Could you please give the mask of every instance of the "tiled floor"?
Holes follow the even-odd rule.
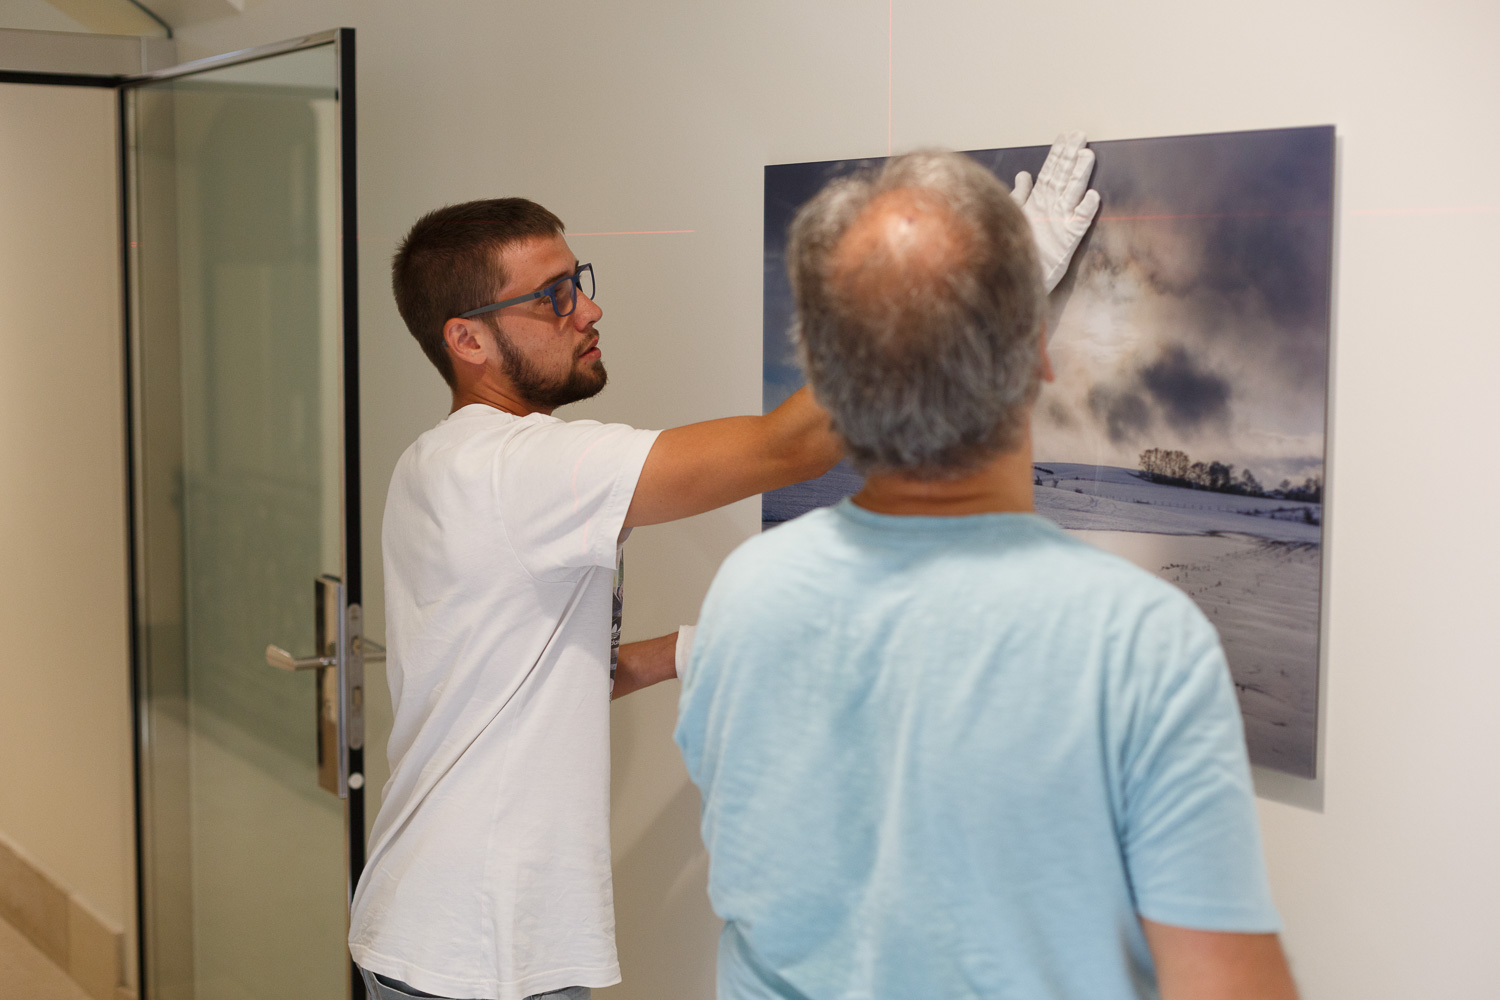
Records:
[[[87,994],[71,979],[8,923],[0,919],[0,997],[30,1000],[90,1000]]]

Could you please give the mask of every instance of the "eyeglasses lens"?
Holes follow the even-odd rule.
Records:
[[[573,280],[570,276],[559,281],[551,287],[551,297],[554,310],[558,316],[566,316],[572,313],[576,304],[575,285]]]
[[[576,307],[577,291],[581,289],[584,295],[592,299],[594,289],[593,274],[590,266],[585,265],[579,272],[554,284],[550,291],[554,311],[560,316],[570,315]]]

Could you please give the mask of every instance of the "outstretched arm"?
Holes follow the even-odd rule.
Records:
[[[1016,175],[1012,196],[1031,224],[1042,268],[1044,288],[1050,294],[1064,277],[1074,253],[1093,221],[1100,203],[1098,192],[1087,188],[1096,157],[1087,147],[1084,133],[1076,131],[1057,138],[1034,182],[1030,174],[1024,171]]]
[[[627,528],[666,522],[702,513],[753,495],[819,476],[833,466],[842,455],[842,446],[832,430],[828,416],[804,387],[769,414],[712,420],[663,431],[659,435],[646,460],[624,522]]]
[[[1298,995],[1277,936],[1273,934],[1230,933],[1195,930],[1141,920],[1155,962],[1162,1000],[1297,1000]]]

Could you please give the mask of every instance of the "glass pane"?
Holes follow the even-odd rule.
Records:
[[[337,62],[332,44],[131,90],[133,290],[136,339],[144,745],[143,778],[147,985],[154,998],[334,998],[346,995],[346,870],[343,802],[317,785],[314,671],[277,671],[264,662],[268,642],[307,657],[313,649],[314,579],[321,573],[340,575],[342,556]]]

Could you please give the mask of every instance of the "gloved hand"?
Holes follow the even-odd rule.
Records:
[[[1100,199],[1097,191],[1086,189],[1095,161],[1094,153],[1086,148],[1084,133],[1076,131],[1056,138],[1034,184],[1030,173],[1022,171],[1016,175],[1011,197],[1022,209],[1032,228],[1042,268],[1044,287],[1049,295],[1064,276],[1074,253],[1097,213]]]

